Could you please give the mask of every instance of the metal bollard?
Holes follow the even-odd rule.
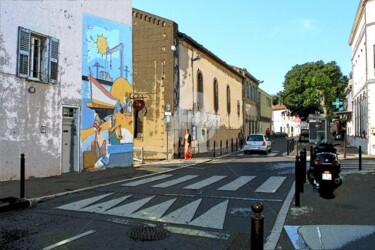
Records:
[[[300,158],[297,154],[296,158],[295,167],[295,206],[301,207],[300,206],[300,182],[299,178],[300,166],[299,168],[300,162]]]
[[[213,152],[213,157],[216,157],[216,141],[214,141]]]
[[[302,194],[304,191],[304,182],[305,184],[304,178],[304,174],[306,177],[306,152],[301,150],[300,153],[300,157],[299,172],[299,176],[298,176],[300,187],[299,189]]]
[[[20,198],[24,198],[25,196],[25,154],[21,154],[20,165]]]
[[[252,210],[254,214],[251,217],[251,240],[250,238],[251,244],[251,250],[263,250],[264,238],[264,217],[261,213],[263,210],[263,204],[260,202],[254,202],[251,207]]]
[[[307,171],[307,152],[306,148],[303,149],[304,153],[304,158],[303,173],[303,183],[306,183],[307,181],[306,173]]]
[[[359,148],[359,170],[362,170],[362,150],[360,145]]]
[[[287,140],[287,155],[289,156],[290,151],[289,146],[289,140]]]
[[[222,149],[222,140],[220,140],[220,155],[222,155],[223,154]]]

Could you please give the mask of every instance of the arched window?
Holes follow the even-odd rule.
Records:
[[[240,115],[240,102],[238,99],[237,104],[237,113],[239,117]]]
[[[230,114],[231,110],[231,99],[230,88],[228,84],[227,87],[227,113]]]
[[[215,113],[218,113],[219,105],[219,99],[218,86],[218,82],[216,78],[215,78],[213,83],[214,95],[214,109]]]
[[[203,84],[203,76],[201,72],[202,71],[198,71],[197,78],[197,84],[198,82],[197,89],[197,95],[198,93],[197,101],[197,109],[199,110],[203,110],[204,106],[204,101]]]

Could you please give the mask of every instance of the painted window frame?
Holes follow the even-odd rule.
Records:
[[[17,77],[33,81],[56,84],[58,79],[59,48],[59,40],[56,38],[41,34],[19,26],[18,31],[17,58]]]

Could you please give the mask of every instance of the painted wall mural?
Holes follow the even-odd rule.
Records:
[[[84,169],[108,167],[118,167],[131,166],[133,159],[133,146],[132,101],[130,97],[133,91],[132,82],[132,35],[131,24],[127,25],[89,15],[84,15],[83,30],[82,93],[81,148],[83,152],[83,165]]]

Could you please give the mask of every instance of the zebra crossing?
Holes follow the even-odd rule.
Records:
[[[59,209],[74,211],[88,212],[137,219],[162,222],[174,224],[187,225],[197,227],[215,229],[223,229],[228,208],[232,198],[227,196],[214,196],[208,197],[196,195],[189,196],[190,201],[186,202],[186,196],[182,195],[176,195],[172,198],[167,195],[143,195],[146,197],[139,197],[139,193],[131,193],[133,189],[129,189],[130,192],[118,197],[118,193],[107,193],[70,203],[57,207]],[[124,187],[143,187],[163,189],[194,180],[195,182],[186,186],[182,184],[181,190],[198,190],[206,188],[214,183],[223,182],[216,190],[222,192],[233,192],[242,188],[257,177],[255,176],[240,176],[233,178],[223,175],[204,176],[194,175],[174,176],[171,174],[160,174],[121,184]],[[254,191],[261,193],[275,193],[284,182],[286,178],[285,176],[271,176]],[[202,204],[204,199],[216,200],[209,205],[207,209],[202,213],[197,214],[197,210]],[[154,200],[160,197],[164,198],[155,204]],[[171,210],[172,205],[177,203],[177,205]],[[232,199],[240,199],[235,197]]]
[[[285,176],[271,176],[254,192],[271,193],[275,193],[282,184],[286,178]],[[223,191],[235,191],[249,183],[252,180],[256,178],[256,176],[239,176],[239,177],[219,188],[216,190]],[[227,176],[221,176],[214,175],[187,186],[182,189],[186,189],[197,190],[202,189],[223,179],[227,178]],[[163,175],[154,176],[122,184],[122,186],[135,187],[172,177],[174,175],[168,174],[161,174]],[[184,182],[190,180],[197,178],[200,175],[186,175],[179,178],[168,180],[164,182],[156,184],[150,187],[157,188],[167,188]]]

